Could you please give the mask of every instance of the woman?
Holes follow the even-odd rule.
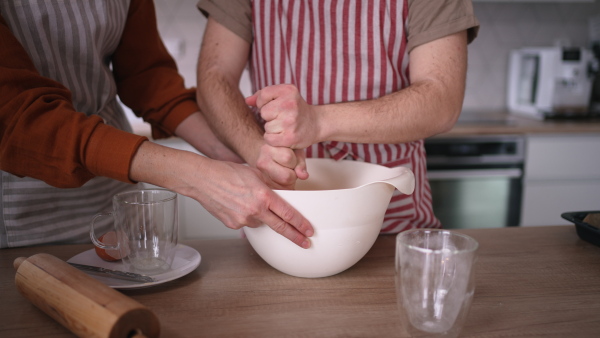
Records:
[[[152,0],[111,1],[92,0],[88,1],[0,1],[0,177],[1,189],[0,248],[50,243],[73,243],[89,241],[88,233],[91,216],[110,207],[111,197],[138,182],[146,182],[172,190],[195,199],[228,227],[256,226],[264,222],[303,247],[310,245],[306,236],[312,235],[312,228],[306,220],[269,189],[258,171],[236,163],[212,160],[192,153],[160,146],[141,136],[134,135],[116,97],[151,124],[153,137],[179,136],[210,157],[239,162],[239,157],[218,141],[208,127],[194,100],[194,89],[186,90],[175,64],[162,43],[157,30]]]

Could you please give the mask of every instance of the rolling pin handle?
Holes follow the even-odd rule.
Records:
[[[16,258],[13,264],[18,270],[15,276],[15,283],[20,293],[37,307],[71,331],[79,337],[117,337],[121,338],[138,337],[160,337],[160,327],[158,319],[154,313],[143,305],[86,274],[76,269],[57,257],[44,253],[40,253],[27,258]]]
[[[23,257],[19,257],[15,259],[13,263],[13,267],[14,267],[16,271],[19,267],[27,258]]]
[[[137,329],[133,331],[128,335],[128,338],[148,338],[142,331],[141,329]]]

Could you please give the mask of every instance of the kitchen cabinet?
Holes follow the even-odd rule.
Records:
[[[571,224],[560,217],[561,213],[571,211],[600,210],[600,133],[570,133],[568,134],[531,134],[526,136],[526,146],[521,217],[520,226],[529,226]]]

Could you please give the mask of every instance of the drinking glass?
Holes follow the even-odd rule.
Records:
[[[469,310],[475,289],[474,268],[478,246],[478,242],[469,236],[445,230],[433,229],[415,229],[398,234],[396,240],[396,291],[398,307],[401,315],[402,328],[412,337],[457,337],[463,325]]]
[[[144,189],[128,191],[117,194],[113,197],[113,212],[99,213],[94,216],[91,223],[90,236],[93,242],[97,247],[107,250],[118,250],[124,264],[130,271],[145,273],[159,273],[169,270],[173,260],[178,239],[178,219],[177,194],[171,191],[163,189]],[[94,228],[94,222],[100,217],[114,217],[114,225],[117,241],[117,245],[109,245],[100,241],[95,235]]]

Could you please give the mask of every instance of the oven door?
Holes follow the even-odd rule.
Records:
[[[463,228],[491,228],[513,226],[518,226],[520,217],[521,194],[522,188],[522,168],[487,168],[485,169],[429,169],[428,173],[432,194],[434,212],[444,228],[452,229]]]

